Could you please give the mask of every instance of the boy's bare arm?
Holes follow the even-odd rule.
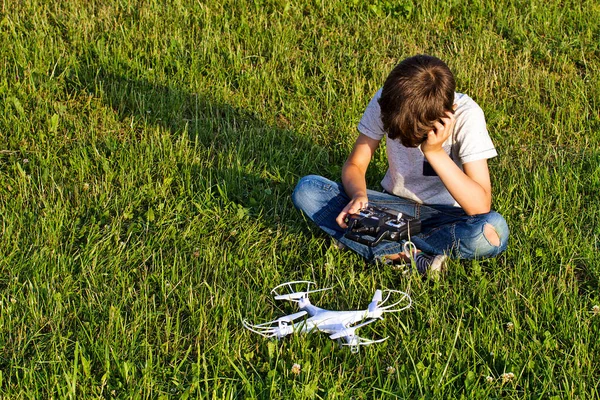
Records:
[[[453,113],[448,113],[446,118],[443,118],[441,122],[436,122],[434,129],[430,131],[427,140],[421,145],[421,149],[428,161],[442,181],[449,192],[468,215],[482,214],[491,211],[491,184],[487,162],[485,159],[463,164],[464,173],[454,162],[442,148],[442,144],[449,136],[454,128],[455,119]]]
[[[445,152],[430,154],[426,157],[452,196],[468,215],[482,214],[490,211],[491,207],[491,186],[488,167],[485,159],[472,162],[463,165],[464,173]]]
[[[347,227],[344,220],[347,215],[356,213],[362,208],[366,206],[368,202],[366,182],[366,171],[371,159],[379,144],[379,140],[372,139],[360,133],[352,151],[345,163],[342,170],[342,181],[346,194],[352,199],[335,220],[342,229]]]

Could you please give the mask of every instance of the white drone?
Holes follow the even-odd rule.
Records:
[[[332,311],[313,306],[308,298],[308,294],[328,290],[332,288],[310,290],[312,286],[316,286],[315,282],[305,281],[294,281],[279,285],[272,290],[275,300],[287,300],[297,303],[300,311],[293,314],[284,316],[272,321],[256,325],[249,323],[245,320],[242,321],[244,327],[265,337],[280,339],[295,332],[301,333],[319,331],[329,334],[331,339],[337,339],[342,345],[349,346],[352,353],[357,353],[360,345],[368,345],[385,341],[387,338],[376,340],[370,340],[354,335],[357,329],[383,318],[383,314],[389,312],[399,312],[410,307],[412,303],[410,296],[406,293],[394,290],[376,290],[371,302],[366,310],[344,311]],[[393,293],[401,295],[399,300],[386,305]],[[407,303],[403,308],[392,309],[402,303]],[[302,291],[295,291],[297,286],[306,288]],[[306,319],[295,321],[306,315],[310,317]],[[385,292],[385,299],[382,298]]]

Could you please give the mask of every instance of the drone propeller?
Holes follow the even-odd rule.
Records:
[[[377,309],[380,302],[381,304],[382,298],[382,291],[378,289],[375,293],[372,300],[368,307],[368,311],[371,313],[375,312]]]
[[[410,308],[412,304],[412,300],[410,296],[406,293],[401,291],[393,290],[386,290],[387,295],[378,305],[377,309],[383,312],[398,312]],[[403,296],[397,301],[391,304],[385,305],[390,298],[393,293],[398,293]],[[391,309],[394,307],[405,301],[405,299],[408,299],[408,304],[402,308],[396,309]]]
[[[307,298],[308,294],[332,289],[331,288],[315,289],[311,290],[310,287],[316,285],[314,282],[308,281],[293,281],[291,282],[283,283],[272,289],[272,292],[275,300],[286,300],[298,302],[301,298]],[[306,290],[302,291],[295,291],[295,286],[299,285],[306,285]],[[279,294],[280,288],[286,288],[290,293]]]
[[[291,301],[298,300],[307,296],[308,292],[294,292],[294,293],[279,295],[274,296],[275,301],[276,300],[289,300]]]
[[[379,289],[377,289],[373,297],[372,302],[378,302],[378,303],[382,301],[382,291]]]
[[[281,317],[275,320],[260,324],[251,324],[246,320],[242,320],[242,323],[245,328],[264,337],[274,337],[281,338],[293,332],[295,328],[290,323],[297,319],[306,315],[307,311],[302,311]]]

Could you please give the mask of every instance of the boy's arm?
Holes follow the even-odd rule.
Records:
[[[428,161],[442,181],[449,192],[468,215],[482,214],[491,211],[491,183],[486,159],[479,160],[463,164],[463,171],[458,167],[442,148],[442,144],[450,135],[454,128],[455,119],[453,113],[447,113],[447,117],[440,122],[436,122],[433,130],[429,132],[427,140],[421,145],[421,149]]]
[[[356,213],[362,208],[366,207],[368,202],[366,182],[366,171],[372,157],[379,145],[380,141],[369,137],[363,134],[359,134],[353,149],[345,163],[342,169],[342,182],[346,193],[351,200],[337,217],[336,220],[340,227],[346,228],[347,226],[344,220],[347,215]]]
[[[463,165],[464,173],[445,152],[442,154],[437,153],[427,156],[428,161],[432,166],[452,196],[468,215],[472,215],[488,213],[491,209],[491,185],[488,167],[486,159],[470,162]]]

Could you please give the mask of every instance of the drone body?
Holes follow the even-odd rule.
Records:
[[[358,352],[359,346],[381,342],[387,339],[373,340],[362,338],[356,335],[355,331],[359,328],[383,318],[383,314],[387,312],[398,312],[410,307],[411,300],[407,293],[393,290],[382,291],[377,289],[371,302],[366,310],[346,311],[332,311],[312,305],[307,294],[331,289],[309,289],[315,283],[307,281],[293,281],[278,286],[272,290],[275,300],[287,300],[297,303],[299,312],[281,317],[273,321],[256,325],[243,321],[244,327],[263,336],[280,339],[295,332],[305,333],[317,331],[327,333],[331,339],[338,339],[343,341],[343,345],[350,346],[352,353]],[[386,305],[392,294],[400,294],[401,298],[396,302]],[[306,285],[306,291],[295,291],[294,286]],[[406,306],[397,309],[391,309],[406,301]],[[289,292],[281,294],[277,292],[285,289]],[[308,315],[307,319],[299,319]],[[385,292],[386,298],[382,299]]]

